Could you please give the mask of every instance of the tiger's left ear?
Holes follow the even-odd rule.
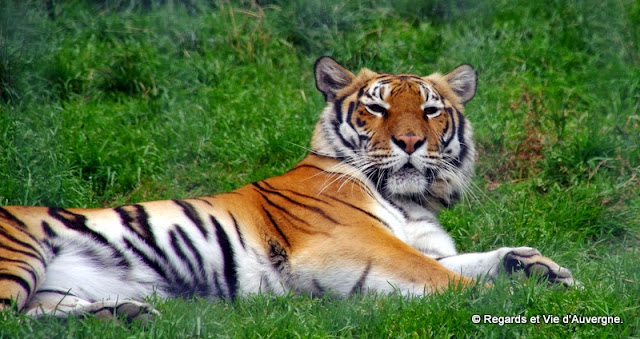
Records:
[[[350,84],[354,80],[355,76],[337,62],[328,56],[325,56],[318,59],[315,64],[314,69],[316,83],[316,87],[323,93],[327,102],[333,102],[335,99],[337,91],[338,92]]]
[[[473,98],[476,92],[477,74],[473,67],[465,64],[458,67],[449,73],[444,77],[450,87],[458,96],[463,104],[465,104]]]

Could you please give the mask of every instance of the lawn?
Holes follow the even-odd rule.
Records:
[[[440,214],[440,220],[456,239],[460,252],[489,250],[502,246],[533,246],[571,270],[584,288],[566,290],[526,280],[501,279],[487,291],[451,291],[423,298],[375,295],[346,298],[258,295],[236,300],[151,300],[164,315],[151,323],[101,322],[95,319],[30,319],[11,310],[0,315],[0,337],[344,337],[640,337],[640,71],[640,2],[629,0],[540,1],[402,0],[252,1],[126,0],[58,1],[0,1],[0,204],[106,207],[149,200],[191,197],[228,191],[254,181],[286,172],[307,153],[313,126],[325,102],[314,86],[312,67],[317,56],[330,55],[354,71],[364,66],[379,71],[424,74],[445,72],[464,62],[475,66],[479,74],[478,94],[467,106],[467,116],[474,127],[478,153],[475,181],[459,205]],[[527,321],[519,324],[494,324],[486,315]],[[621,323],[585,323],[593,317],[617,317]],[[482,315],[479,325],[471,322],[474,314]]]

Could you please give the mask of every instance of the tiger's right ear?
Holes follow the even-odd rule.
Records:
[[[333,102],[336,97],[336,93],[343,89],[351,83],[355,77],[354,75],[330,57],[325,56],[318,59],[315,64],[314,69],[317,90],[323,93],[327,102]]]

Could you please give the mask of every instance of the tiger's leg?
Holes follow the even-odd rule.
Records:
[[[572,273],[569,269],[560,266],[552,260],[541,255],[539,251],[533,248],[527,247],[503,247],[492,251],[476,253],[466,253],[442,258],[438,261],[453,271],[466,276],[477,277],[487,276],[490,279],[495,279],[498,275],[500,271],[506,271],[507,275],[517,272],[523,272],[527,276],[537,276],[547,278],[550,283],[556,283],[571,286],[578,284],[573,278]]]
[[[33,296],[24,310],[26,314],[37,317],[48,316],[53,316],[61,318],[80,315],[92,315],[100,319],[105,320],[116,318],[124,316],[127,321],[138,320],[146,321],[151,319],[160,313],[149,304],[134,300],[108,300],[92,302],[79,298],[69,292],[50,290],[39,290]]]
[[[36,237],[29,232],[27,226],[3,208],[0,208],[0,309],[15,307],[19,310],[24,307],[42,279],[44,275],[48,259],[47,251]]]
[[[562,284],[566,286],[572,286],[578,284],[573,278],[570,270],[560,266],[550,259],[541,255],[538,250],[528,247],[503,247],[489,252],[457,254],[452,237],[440,227],[435,217],[428,221],[412,222],[408,223],[406,227],[407,241],[410,245],[431,257],[436,259],[446,267],[455,272],[468,277],[486,277],[490,280],[495,279],[501,271],[511,274],[515,272],[524,272],[526,276],[535,275],[547,278],[549,282]]]
[[[476,284],[474,279],[456,274],[435,260],[426,256],[386,231],[372,229],[365,235],[344,233],[338,238],[331,237],[321,241],[309,241],[300,249],[289,256],[290,262],[285,265],[279,262],[281,270],[290,271],[295,280],[292,284],[305,290],[322,294],[326,292],[344,295],[368,291],[385,292],[399,292],[404,295],[422,295],[440,292],[450,287],[468,287]]]

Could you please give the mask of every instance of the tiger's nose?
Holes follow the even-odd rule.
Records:
[[[405,151],[406,153],[411,154],[424,143],[425,138],[411,133],[407,134],[401,135],[397,137],[392,137],[392,141],[399,147]]]

